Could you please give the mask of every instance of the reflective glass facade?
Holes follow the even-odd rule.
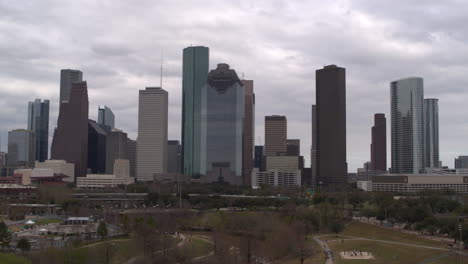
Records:
[[[7,167],[16,169],[17,168],[33,168],[35,160],[35,136],[34,132],[30,130],[21,129],[17,129],[8,132],[8,152]]]
[[[425,168],[435,168],[439,167],[439,131],[438,108],[438,99],[424,99],[424,146]]]
[[[195,47],[188,47],[183,50],[183,80],[182,86],[183,90],[182,115],[182,164],[183,174],[194,178],[198,178],[202,175],[201,168],[201,118],[202,90],[206,85],[207,78],[209,67],[209,49],[206,47],[199,46]]]
[[[115,118],[114,114],[111,109],[106,106],[99,106],[98,109],[98,122],[97,122],[100,126],[104,126],[107,130],[110,130],[115,128]]]
[[[33,102],[28,102],[28,129],[35,133],[36,146],[35,151],[35,160],[42,162],[48,159],[48,149],[49,127],[49,100],[44,100],[42,103],[40,99],[37,99]]]
[[[391,148],[392,158],[391,156],[392,173],[410,173],[419,174],[424,168],[424,135],[423,100],[424,95],[423,90],[423,78],[412,77],[410,78],[402,79],[391,83]]]
[[[223,167],[229,167],[231,172],[241,179],[242,175],[243,129],[244,109],[244,90],[241,82],[235,71],[229,68],[228,64],[218,64],[217,68],[209,73],[206,87],[203,91],[202,100],[202,136],[202,160],[203,164],[202,171],[208,173],[218,164],[224,164]]]

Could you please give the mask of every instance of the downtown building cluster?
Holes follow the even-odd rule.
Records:
[[[264,145],[255,145],[255,103],[254,80],[246,80],[226,63],[219,63],[214,69],[210,69],[209,47],[193,46],[184,49],[182,59],[182,102],[181,143],[176,140],[168,140],[169,93],[161,87],[147,87],[139,91],[138,104],[138,135],[134,141],[125,132],[115,127],[115,115],[108,106],[98,106],[98,121],[89,119],[88,83],[83,80],[83,74],[80,70],[63,69],[60,74],[60,88],[59,113],[51,144],[51,151],[49,160],[49,100],[36,100],[28,104],[27,129],[11,130],[8,135],[8,154],[0,153],[1,181],[19,183],[42,182],[73,182],[79,188],[100,188],[140,182],[183,180],[204,183],[222,182],[237,185],[250,185],[255,189],[267,184],[279,187],[291,187],[306,186],[320,189],[333,190],[349,181],[346,140],[346,69],[335,65],[328,65],[316,71],[316,101],[311,110],[312,136],[310,168],[305,168],[299,140],[288,138],[287,116],[281,115],[269,115],[264,117]],[[370,160],[362,169],[358,169],[357,178],[361,188],[396,179],[393,175],[412,177],[423,174],[449,175],[452,171],[442,167],[439,160],[438,99],[424,98],[422,78],[413,77],[390,82],[391,112],[391,168],[387,169],[387,127],[385,114],[375,113],[370,148]],[[466,168],[468,163],[466,156],[461,156],[456,161],[455,168]]]

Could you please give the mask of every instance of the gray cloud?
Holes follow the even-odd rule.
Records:
[[[441,157],[445,165],[453,166],[454,155],[467,154],[468,142],[465,138],[468,132],[466,109],[468,78],[464,77],[468,69],[467,20],[468,5],[461,1],[402,1],[343,0],[325,4],[321,1],[219,1],[209,0],[189,2],[181,0],[137,1],[69,1],[50,0],[21,2],[0,0],[0,110],[0,134],[4,151],[8,130],[25,127],[27,101],[37,98],[51,99],[51,133],[56,124],[59,87],[59,72],[61,68],[81,68],[88,83],[90,99],[90,118],[96,118],[98,105],[109,105],[117,116],[116,125],[129,133],[132,138],[136,138],[138,90],[148,86],[159,86],[160,53],[163,49],[164,80],[162,85],[169,93],[169,132],[171,140],[180,138],[182,48],[191,45],[205,45],[210,47],[210,65],[213,69],[218,62],[228,62],[239,74],[255,81],[256,104],[256,144],[263,139],[263,116],[271,114],[284,114],[288,116],[289,138],[301,138],[302,151],[308,162],[311,137],[310,106],[315,100],[315,70],[327,64],[336,64],[347,68],[347,100],[348,164],[351,172],[369,159],[370,130],[374,112],[385,112],[389,121],[389,81],[415,75],[425,78],[425,96],[440,98],[440,129]]]

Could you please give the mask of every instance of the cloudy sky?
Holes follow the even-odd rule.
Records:
[[[385,1],[369,0],[319,1],[295,0],[284,1],[266,0],[244,1],[196,0],[83,1],[45,0],[30,1],[0,0],[0,124],[1,148],[6,151],[8,130],[26,127],[27,102],[38,98],[51,100],[50,130],[56,126],[59,91],[59,73],[62,68],[81,69],[88,83],[91,119],[97,118],[97,105],[106,104],[116,113],[116,125],[135,139],[137,128],[137,91],[147,86],[158,86],[161,50],[164,54],[163,65],[164,69],[163,88],[169,92],[169,139],[180,139],[182,48],[192,45],[202,45],[210,47],[210,65],[213,69],[217,63],[226,62],[247,79],[254,79],[256,98],[256,144],[263,143],[263,116],[273,114],[287,115],[288,120],[288,138],[301,138],[301,151],[308,161],[311,138],[311,104],[315,102],[315,70],[329,64],[336,64],[347,69],[347,138],[349,171],[353,171],[369,158],[370,130],[375,112],[385,112],[389,122],[389,82],[406,76],[419,76],[424,78],[425,96],[438,98],[440,111],[440,150],[443,164],[452,166],[455,155],[468,154],[468,118],[467,114],[468,90],[468,2],[463,0],[420,0],[416,1],[400,0]]]

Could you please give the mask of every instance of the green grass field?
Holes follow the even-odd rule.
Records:
[[[353,223],[347,227],[343,233],[338,235],[338,239],[333,235],[322,236],[321,240],[327,240],[329,245],[335,253],[335,263],[342,264],[342,263],[363,264],[367,263],[372,264],[388,264],[407,263],[405,264],[419,263],[423,261],[427,261],[432,264],[454,264],[459,263],[459,256],[447,251],[434,249],[420,248],[412,246],[391,244],[382,242],[363,240],[346,240],[346,236],[351,236],[379,240],[390,241],[423,246],[446,248],[446,243],[427,239],[411,234],[402,233],[397,230],[393,230],[363,223]],[[354,251],[352,250],[371,252],[375,258],[374,260],[344,260],[339,256],[339,252],[346,251]],[[461,263],[468,263],[468,258],[464,257]],[[344,242],[341,241],[344,237]]]
[[[0,263],[5,264],[31,264],[31,262],[27,259],[23,257],[12,254],[6,254],[0,253]]]
[[[52,223],[60,223],[61,221],[62,220],[54,219],[40,219],[36,221],[35,220],[36,225],[46,225]]]
[[[353,236],[367,238],[372,239],[393,241],[397,242],[413,244],[428,246],[437,247],[446,247],[448,243],[427,239],[416,235],[403,233],[397,230],[388,229],[369,224],[356,222],[349,225],[342,234],[346,236]]]

